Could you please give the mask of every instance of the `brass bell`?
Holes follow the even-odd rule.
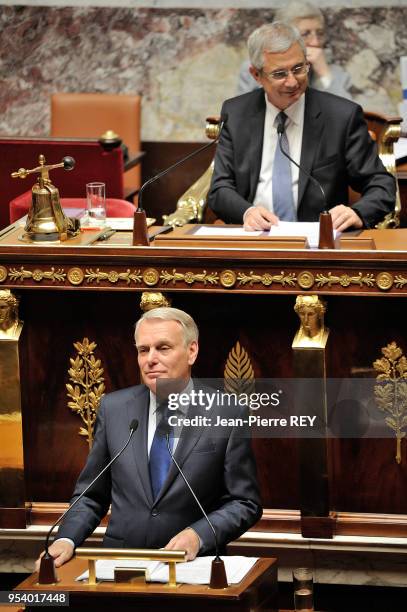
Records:
[[[79,234],[79,222],[75,219],[68,218],[64,213],[60,204],[59,191],[51,182],[49,176],[49,170],[63,167],[67,171],[73,170],[76,161],[71,157],[65,156],[60,164],[45,165],[45,156],[41,154],[39,158],[39,166],[30,170],[22,168],[11,174],[13,178],[25,178],[30,174],[37,173],[41,174],[32,188],[32,202],[28,214],[23,236],[24,240],[36,242],[64,241],[69,237]]]

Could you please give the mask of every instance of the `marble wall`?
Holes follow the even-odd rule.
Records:
[[[203,140],[204,117],[218,113],[223,100],[235,94],[238,68],[246,55],[245,41],[250,32],[260,24],[273,18],[273,9],[211,8],[184,8],[168,9],[130,6],[112,7],[98,6],[13,6],[13,2],[2,3],[0,11],[0,135],[47,135],[49,130],[49,95],[57,91],[92,91],[96,92],[139,93],[143,96],[143,140],[162,141]],[[399,57],[407,54],[407,5],[395,1],[393,6],[363,6],[336,8],[329,2],[324,2],[333,58],[348,71],[352,79],[352,95],[367,109],[396,115],[401,97]]]

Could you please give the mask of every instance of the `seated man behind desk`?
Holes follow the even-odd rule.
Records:
[[[135,338],[141,375],[144,384],[108,394],[102,400],[97,419],[94,443],[85,466],[77,482],[72,501],[78,496],[124,444],[129,434],[129,424],[136,418],[139,424],[130,446],[106,474],[102,476],[64,520],[59,530],[57,538],[49,549],[57,567],[69,560],[75,550],[96,528],[111,506],[111,516],[104,540],[105,546],[117,548],[162,548],[186,551],[188,560],[194,559],[197,554],[210,554],[214,549],[213,533],[187,488],[181,476],[172,464],[166,447],[159,449],[162,432],[155,437],[156,426],[162,416],[156,402],[157,378],[184,379],[191,389],[191,368],[198,355],[198,330],[192,318],[181,310],[166,307],[150,310],[143,315],[136,325]],[[173,440],[173,451],[216,530],[220,550],[250,528],[261,516],[260,499],[250,439],[238,437],[233,427],[228,438],[211,438],[206,429],[189,428],[188,432]],[[186,409],[191,416],[193,410],[205,412],[203,408],[190,406]]]
[[[350,228],[372,227],[395,207],[395,179],[385,169],[377,154],[375,145],[369,135],[361,107],[353,102],[331,94],[314,90],[308,87],[308,65],[306,61],[304,44],[297,30],[281,21],[259,27],[249,38],[248,46],[251,63],[250,71],[262,88],[226,101],[222,108],[222,115],[227,117],[216,151],[214,172],[208,199],[209,205],[218,217],[229,223],[243,224],[246,230],[267,230],[279,220],[318,221],[320,212],[326,208],[330,209],[334,228],[341,231]],[[281,137],[283,149],[321,184],[326,195],[326,203],[318,186],[282,155],[278,146],[277,131],[279,123],[285,133]],[[362,195],[351,208],[348,204],[348,186]]]

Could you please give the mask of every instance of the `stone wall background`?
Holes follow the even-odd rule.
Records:
[[[139,93],[143,96],[142,139],[153,141],[187,141],[204,140],[203,131],[205,116],[219,113],[223,100],[235,94],[239,66],[246,57],[245,41],[252,30],[262,23],[273,19],[273,9],[206,9],[188,8],[169,9],[121,7],[117,8],[93,7],[2,6],[0,12],[0,135],[47,135],[49,131],[49,98],[51,93],[62,91],[78,91],[124,93]],[[398,115],[398,104],[401,99],[399,57],[407,54],[407,6],[377,7],[335,8],[330,6],[324,9],[332,55],[351,75],[354,97],[365,109]]]

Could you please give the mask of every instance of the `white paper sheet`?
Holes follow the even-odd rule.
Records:
[[[195,236],[212,236],[216,237],[229,236],[233,237],[250,236],[259,236],[264,233],[261,231],[246,231],[241,227],[233,227],[215,225],[213,226],[203,226],[198,228],[193,234]]]
[[[245,236],[258,236],[262,235],[290,237],[307,237],[310,248],[314,248],[318,247],[319,239],[319,222],[296,222],[280,221],[278,225],[273,225],[268,233],[259,231],[251,232],[246,232],[242,227],[214,226],[207,226],[201,227],[193,234],[197,236],[212,236],[216,237],[229,236],[234,236],[238,237]],[[337,236],[338,232],[334,230],[334,240]]]
[[[127,560],[119,561],[101,560],[96,562],[96,576],[98,580],[114,580],[114,567],[128,567],[140,569],[146,569],[146,581],[165,583],[168,582],[168,565],[160,562],[152,561],[145,561]],[[188,584],[209,584],[211,567],[213,556],[197,557],[194,561],[183,563],[177,563],[176,572],[177,582]],[[236,584],[240,582],[256,562],[258,558],[239,556],[225,556],[221,558],[224,560],[228,584]],[[87,571],[77,577],[76,581],[88,580],[88,573]]]

